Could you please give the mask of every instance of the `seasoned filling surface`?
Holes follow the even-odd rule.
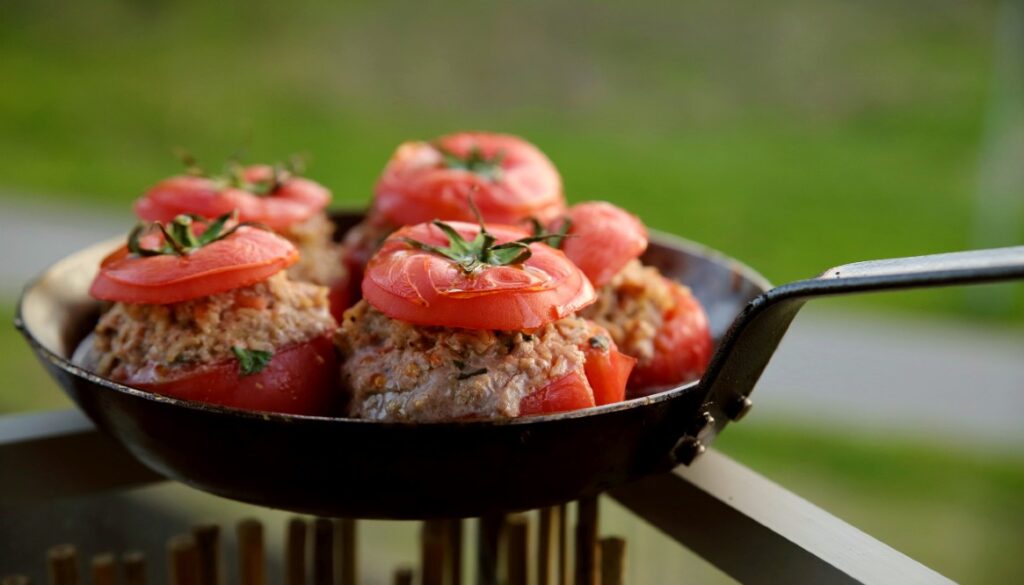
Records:
[[[303,222],[292,226],[281,234],[295,244],[301,254],[299,260],[288,269],[288,275],[296,280],[329,286],[346,277],[347,271],[341,259],[341,245],[333,241],[335,226],[324,213],[320,213]]]
[[[636,358],[641,366],[651,362],[655,352],[655,338],[664,320],[664,313],[674,305],[672,286],[681,286],[664,278],[656,268],[643,266],[639,260],[633,260],[608,283],[597,291],[598,301],[579,312],[581,316],[594,321],[608,330],[621,352]]]
[[[349,416],[379,420],[410,421],[432,421],[471,418],[518,417],[520,399],[573,371],[583,376],[585,354],[579,347],[588,340],[592,331],[589,323],[577,317],[562,319],[530,333],[471,330],[416,326],[389,318],[362,300],[347,311],[335,338],[342,360],[342,381],[350,395]]]
[[[270,351],[325,335],[334,329],[335,323],[329,312],[327,288],[308,283],[292,281],[282,272],[267,280],[254,285],[199,299],[168,305],[153,305],[116,303],[102,315],[94,331],[93,351],[96,358],[96,373],[113,379],[152,383],[170,379],[196,366],[234,359],[233,348]]]

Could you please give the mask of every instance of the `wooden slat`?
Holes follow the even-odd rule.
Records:
[[[198,585],[200,577],[199,553],[195,540],[191,535],[181,535],[170,538],[167,545],[168,553],[169,581],[170,585]]]
[[[74,546],[67,544],[63,544],[52,547],[47,554],[49,578],[51,585],[78,585],[79,581],[78,555],[77,550]]]
[[[447,578],[447,585],[462,585],[462,565],[463,559],[462,555],[463,541],[463,524],[461,519],[453,519],[447,521],[447,531],[448,543],[446,547],[447,556],[445,569]]]
[[[111,553],[103,553],[93,556],[91,563],[91,581],[92,585],[117,585],[117,561],[115,555]]]
[[[413,585],[414,577],[414,573],[412,569],[408,568],[400,568],[395,571],[393,579],[393,585]]]
[[[306,557],[306,537],[308,529],[306,521],[301,518],[294,517],[289,520],[286,528],[285,557],[285,585],[306,585],[307,572]]]
[[[525,515],[512,515],[506,521],[505,555],[506,563],[506,584],[511,585],[528,585],[529,579],[529,521]]]
[[[542,509],[538,511],[539,520],[537,549],[536,580],[537,585],[562,585],[560,578],[560,561],[559,556],[560,552],[564,554],[564,544],[560,542],[561,530],[560,520],[561,514],[561,507],[555,506]]]
[[[504,515],[491,515],[479,518],[477,548],[477,585],[498,585],[499,567],[499,552],[503,543],[504,521]]]
[[[331,520],[324,518],[319,518],[314,521],[313,556],[313,585],[334,585],[334,560],[333,556],[334,550],[333,544],[334,526]]]
[[[577,503],[577,520],[575,546],[575,585],[599,585],[598,542],[598,498],[594,496],[581,499]]]
[[[215,524],[201,524],[193,527],[191,532],[196,544],[198,559],[198,585],[220,585],[222,581],[221,575],[222,571],[220,545],[220,527]]]
[[[444,581],[448,542],[446,525],[444,520],[430,520],[423,522],[421,529],[421,554],[420,561],[421,585],[443,585]]]
[[[891,584],[950,583],[948,579],[882,543],[714,450],[709,450],[691,466],[677,468],[674,472],[652,476],[611,490],[609,494],[630,510],[739,581],[745,583],[790,583],[794,584],[849,583]]]
[[[616,537],[608,537],[600,540],[600,585],[624,585],[625,579],[625,567],[626,543],[624,539]]]
[[[146,574],[146,563],[145,556],[142,552],[136,551],[128,551],[122,555],[121,559],[124,573],[124,585],[146,585],[147,581]]]
[[[264,585],[266,581],[266,573],[263,524],[258,520],[254,519],[244,519],[237,524],[238,563],[239,585]]]
[[[357,520],[349,518],[342,518],[335,521],[335,559],[336,571],[340,579],[340,585],[357,585],[359,580],[358,563]]]

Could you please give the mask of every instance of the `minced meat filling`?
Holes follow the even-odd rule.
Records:
[[[290,281],[283,272],[257,284],[199,299],[168,305],[155,305],[116,303],[102,315],[94,331],[94,354],[98,359],[96,373],[110,378],[140,382],[156,382],[173,378],[176,373],[203,364],[215,363],[234,358],[233,348],[270,351],[327,334],[335,328],[335,323],[329,312],[327,288],[308,283]]]
[[[675,303],[671,287],[682,285],[666,280],[656,268],[643,266],[637,259],[629,263],[607,284],[597,290],[598,298],[596,302],[580,311],[581,316],[594,321],[608,330],[621,352],[638,359],[640,366],[652,361],[655,351],[654,340],[663,322],[665,313]]]
[[[416,326],[389,318],[362,300],[347,312],[335,338],[342,357],[342,381],[350,395],[350,416],[377,420],[430,421],[469,418],[518,417],[520,399],[574,370],[583,376],[585,354],[580,348],[592,334],[591,324],[582,319],[571,316],[529,333],[488,331]]]
[[[301,254],[299,260],[288,269],[288,275],[296,280],[330,286],[346,277],[347,271],[342,261],[341,246],[333,241],[335,226],[324,213],[320,213],[303,222],[291,226],[280,234],[295,244]]]

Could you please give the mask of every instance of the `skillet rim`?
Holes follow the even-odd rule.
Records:
[[[300,415],[246,410],[165,396],[137,389],[102,377],[75,364],[44,346],[31,331],[23,316],[23,307],[25,300],[48,273],[58,264],[81,251],[77,251],[53,262],[26,284],[18,298],[13,323],[35,352],[46,361],[73,376],[131,397],[215,415],[278,423],[292,423],[304,421],[320,423],[347,423],[363,425],[374,425],[384,428],[411,428],[415,427],[446,428],[509,426],[528,425],[582,418],[641,407],[671,400],[698,388],[702,378],[646,396],[629,399],[617,403],[552,414],[499,419],[485,419],[454,421],[381,421],[331,416]],[[689,255],[704,258],[731,270],[764,293],[772,288],[770,282],[762,275],[748,265],[718,250],[688,239],[658,230],[649,230],[651,241],[681,249]],[[327,214],[333,219],[339,214],[362,214],[351,210],[333,210]]]

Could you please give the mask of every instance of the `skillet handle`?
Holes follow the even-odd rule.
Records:
[[[752,300],[735,320],[721,342],[700,384],[704,396],[702,409],[677,446],[674,459],[687,464],[703,451],[729,420],[738,420],[749,410],[751,403],[748,397],[795,316],[805,302],[815,298],[857,293],[966,284],[979,284],[1010,280],[1024,279],[1024,246],[855,263],[831,268],[815,278],[799,281],[773,288]]]

